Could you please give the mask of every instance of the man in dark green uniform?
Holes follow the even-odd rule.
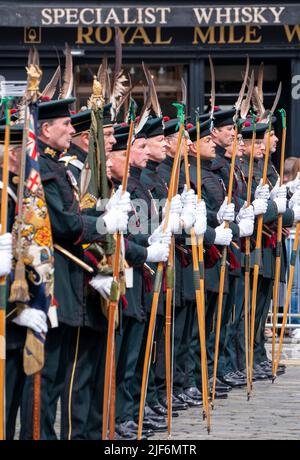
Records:
[[[39,115],[40,131],[38,148],[40,153],[40,168],[51,224],[54,241],[79,259],[83,259],[83,253],[82,244],[97,241],[101,241],[105,238],[105,234],[99,233],[98,229],[109,228],[111,233],[120,228],[126,228],[128,219],[126,208],[128,208],[128,198],[121,199],[121,208],[108,211],[100,217],[83,215],[79,208],[78,185],[74,176],[63,164],[59,163],[59,158],[62,152],[70,147],[71,139],[75,131],[71,124],[69,106],[75,99],[68,99],[41,103],[39,107]],[[59,382],[64,382],[69,361],[68,350],[69,339],[73,332],[73,328],[81,325],[84,312],[83,294],[84,290],[84,276],[83,269],[72,260],[56,250],[55,255],[55,274],[54,293],[58,306],[58,313],[59,327],[50,330],[47,336],[45,348],[45,364],[42,374],[41,405],[41,438],[45,437],[44,427],[47,422],[47,412],[52,403],[55,387]],[[30,415],[32,406],[33,390],[33,378],[29,377],[26,382],[22,406],[22,420],[21,439],[32,439],[32,423]]]
[[[212,139],[210,131],[210,121],[204,121],[200,126],[201,175],[201,185],[202,197],[206,204],[208,225],[204,241],[207,245],[205,259],[206,263],[205,278],[206,304],[206,334],[209,376],[212,372],[214,356],[214,338],[211,332],[213,323],[213,318],[216,311],[219,289],[220,252],[219,245],[229,245],[232,239],[233,229],[237,235],[239,231],[233,223],[234,217],[234,206],[224,204],[225,191],[224,188],[211,170],[211,165],[216,155],[215,150],[215,144]],[[193,349],[196,365],[195,370],[189,369],[186,383],[187,387],[194,388],[195,385],[201,390],[200,375],[201,376],[199,334],[197,328],[194,328],[193,335]],[[189,150],[190,175],[193,186],[197,191],[197,165],[196,128],[192,127],[188,130],[191,142]],[[217,391],[222,392],[229,391],[228,386],[219,381],[217,383]],[[224,220],[231,221],[230,228],[225,230],[223,223]],[[228,274],[226,269],[225,297],[228,290]]]
[[[219,351],[218,376],[227,384],[231,386],[241,386],[246,384],[246,380],[243,376],[226,372],[225,357],[225,351],[226,337],[228,326],[230,325],[236,299],[236,291],[239,277],[241,273],[240,268],[240,250],[233,246],[228,250],[230,268],[229,271],[229,290],[226,302],[224,304],[222,316]],[[216,157],[212,164],[212,171],[217,177],[224,188],[226,195],[228,191],[231,162],[231,158],[226,157],[226,149],[232,145],[234,133],[233,118],[236,109],[219,110],[214,110],[214,125],[212,131],[212,138],[216,145]],[[240,195],[240,187],[243,185],[238,182],[236,174],[234,177],[232,201],[234,203],[236,212],[239,212],[244,204],[244,200]],[[247,236],[247,229],[243,225],[244,222],[238,219],[239,233],[239,237]],[[246,212],[250,211],[251,215],[250,219],[254,221],[253,211],[251,207]],[[241,241],[237,240],[239,245]]]
[[[144,129],[146,133],[148,146],[150,150],[149,160],[145,169],[143,169],[140,181],[152,199],[152,208],[155,212],[156,222],[161,212],[161,206],[168,194],[168,185],[158,174],[156,170],[158,166],[166,157],[167,142],[164,136],[163,119],[161,118],[150,118],[147,122]],[[161,405],[158,396],[157,388],[155,382],[155,373],[157,349],[163,331],[165,310],[164,303],[164,294],[162,288],[159,299],[156,322],[156,328],[154,342],[154,357],[151,361],[149,376],[147,398],[147,402],[150,408],[159,415],[167,415],[166,407]],[[146,344],[147,335],[145,333],[137,366],[139,371],[136,375],[132,384],[135,401],[139,401]],[[182,207],[180,197],[176,197],[172,201],[170,211],[173,216],[169,219],[178,222]],[[147,318],[146,331],[148,328],[152,301],[153,291],[146,295],[145,301],[146,305]],[[173,410],[187,408],[187,404],[179,402],[174,396]],[[156,266],[150,264],[152,269],[156,271]],[[138,405],[137,408],[136,418],[138,416]],[[154,281],[154,276],[151,280]]]
[[[125,254],[126,262],[130,265],[124,270],[130,278],[126,291],[127,305],[123,312],[122,331],[117,338],[116,347],[117,370],[116,379],[117,390],[116,399],[116,419],[117,423],[116,430],[120,435],[130,432],[137,434],[137,425],[135,420],[134,407],[135,405],[131,390],[131,384],[136,372],[136,368],[144,333],[145,319],[144,302],[143,298],[145,289],[144,276],[144,263],[164,261],[167,259],[169,252],[170,234],[161,235],[161,240],[149,245],[149,224],[148,205],[149,201],[139,182],[139,177],[142,170],[146,165],[150,152],[147,146],[144,132],[140,130],[132,145],[130,155],[130,174],[127,188],[130,193],[133,209],[129,224],[126,242],[128,245]],[[129,125],[121,126],[115,129],[117,143],[108,157],[108,163],[115,186],[119,186],[125,170],[120,164],[120,159],[116,155],[125,157],[129,131]],[[145,416],[143,427],[143,432],[147,437],[153,433],[149,430],[164,431],[166,427],[165,423],[160,423]],[[136,252],[141,254],[139,264],[136,259],[133,265],[131,258]]]
[[[184,393],[185,365],[189,352],[189,348],[193,323],[195,316],[195,290],[192,280],[193,278],[190,246],[186,244],[186,240],[190,235],[184,232],[180,235],[175,235],[175,304],[173,354],[173,392],[176,398],[192,407],[201,405],[200,395],[198,399],[191,397]],[[159,177],[163,179],[166,184],[170,183],[174,158],[175,157],[179,133],[179,119],[165,120],[164,134],[168,142],[166,158],[160,163],[157,169]],[[165,400],[166,396],[165,353],[165,337],[161,338],[156,374],[156,381],[160,398]],[[193,201],[190,207],[192,220],[188,223],[191,227],[196,216],[196,204],[194,192],[189,192]],[[185,171],[181,170],[179,177],[178,191],[183,193],[185,178]],[[205,208],[199,219],[204,225],[206,221]]]
[[[257,198],[267,199],[267,207],[264,212],[263,223],[268,226],[276,224],[279,209],[283,213],[283,226],[290,226],[294,219],[293,211],[286,209],[286,190],[281,190],[282,196],[273,194],[270,200],[269,185],[261,186],[262,169],[259,162],[264,158],[265,150],[264,136],[267,128],[267,124],[258,123],[256,127],[256,135],[254,163],[252,182],[252,196],[255,214],[259,215],[256,211]],[[275,261],[275,249],[269,245],[270,238],[263,233],[262,240],[262,257],[258,283],[257,300],[255,322],[255,335],[257,336],[261,323],[262,316],[264,312],[269,310],[273,292],[273,285]],[[245,155],[242,164],[243,174],[248,182],[249,172],[249,160],[251,149],[252,128],[248,122],[242,132],[246,148]],[[262,366],[258,365],[264,360],[261,355],[261,347],[255,343],[255,350],[259,350],[254,358],[255,364],[253,377],[259,379],[271,376],[270,364],[266,361]],[[255,253],[251,252],[251,266],[253,266]],[[256,246],[253,245],[252,249]]]

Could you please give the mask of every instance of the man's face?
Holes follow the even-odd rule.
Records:
[[[107,177],[110,179],[115,179],[119,181],[123,179],[124,172],[126,160],[126,151],[124,150],[122,151],[115,151],[108,154],[106,161],[106,169]]]
[[[72,140],[72,136],[76,132],[71,123],[71,117],[64,117],[55,119],[51,123],[47,122],[42,124],[42,128],[41,139],[55,149],[59,151],[63,151],[69,149]]]
[[[232,125],[228,125],[223,127],[217,128],[213,128],[212,133],[212,137],[215,143],[220,146],[226,149],[233,143],[234,137],[234,126]]]
[[[270,152],[271,154],[276,152],[277,146],[279,140],[275,134],[275,131],[273,130],[271,130],[270,135]],[[266,131],[264,137],[264,141],[266,149],[267,148],[268,140],[268,135],[269,137],[268,131]]]
[[[265,151],[265,147],[264,140],[262,139],[256,139],[255,143],[254,144],[254,158],[257,160],[261,159],[264,157]],[[245,146],[245,155],[249,157],[251,156],[251,151],[252,141],[247,139],[248,140],[244,140]]]
[[[211,136],[209,136],[211,135],[200,138],[199,144],[200,152],[200,158],[206,160],[213,160],[216,156],[215,148],[215,144]],[[197,156],[197,143],[195,142],[189,146],[190,152],[193,156]]]
[[[175,157],[179,134],[177,131],[176,133],[175,133],[171,135],[166,138],[167,143],[166,147],[167,155],[173,158]]]
[[[161,162],[162,161],[166,158],[167,148],[168,145],[166,139],[163,135],[158,135],[160,136],[155,136],[148,139],[147,140],[147,145],[150,151],[150,159],[157,162]]]
[[[116,143],[116,140],[114,136],[114,129],[111,125],[111,127],[105,127],[103,128],[104,138],[104,143],[106,155],[112,152],[113,145]]]
[[[151,152],[147,144],[147,142],[145,138],[139,138],[134,140],[134,142],[131,147],[130,156],[130,164],[133,166],[141,169],[146,167],[146,165],[150,157]]]
[[[12,173],[19,174],[20,166],[20,161],[22,149],[22,146],[20,145],[16,145],[14,146],[9,148],[9,169]]]
[[[239,134],[238,136],[236,150],[236,156],[240,158],[245,154],[246,146],[245,148],[245,143],[241,135]],[[234,142],[226,149],[226,151],[225,156],[228,158],[232,158]]]

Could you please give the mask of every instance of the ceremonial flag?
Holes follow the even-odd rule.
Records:
[[[22,259],[25,267],[25,277],[28,288],[29,298],[24,302],[26,306],[42,310],[47,315],[53,300],[54,274],[54,255],[50,221],[39,169],[39,156],[37,146],[37,104],[33,103],[29,104],[28,123],[25,158],[25,169],[23,195],[21,203],[22,209],[18,214],[21,218],[16,219],[13,229],[13,236],[16,249],[16,260]],[[24,353],[24,371],[28,376],[42,370],[44,363],[44,352],[45,334],[28,329]],[[25,136],[26,134],[26,119],[25,121]]]

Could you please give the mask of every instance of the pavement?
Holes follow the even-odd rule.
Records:
[[[173,419],[171,439],[166,433],[160,433],[153,437],[149,438],[149,442],[156,440],[190,441],[195,440],[269,440],[273,439],[288,440],[300,440],[300,344],[295,341],[289,341],[284,344],[281,362],[287,363],[287,369],[285,374],[277,378],[273,384],[270,380],[254,383],[252,398],[248,402],[245,388],[231,391],[227,400],[216,400],[214,409],[211,414],[211,433],[207,435],[206,423],[202,419],[202,408],[191,408],[186,411],[181,411],[179,417]],[[59,406],[55,427],[59,434],[59,425],[60,409]],[[18,419],[16,438],[18,438],[20,425]],[[270,355],[271,344],[267,343],[267,348]]]
[[[216,400],[214,409],[211,415],[211,433],[207,435],[206,423],[202,419],[202,408],[191,408],[186,411],[181,411],[179,417],[173,419],[171,440],[269,440],[273,439],[288,440],[300,440],[300,344],[291,342],[284,345],[281,362],[287,363],[287,369],[285,374],[277,378],[272,385],[271,380],[254,382],[253,395],[248,402],[245,388],[231,391],[227,400]],[[163,433],[148,440],[167,440],[168,436]],[[268,343],[268,350],[270,353],[270,347]]]

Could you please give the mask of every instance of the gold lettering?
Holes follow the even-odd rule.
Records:
[[[173,38],[172,36],[168,39],[163,41],[161,37],[161,27],[156,27],[156,38],[153,44],[164,45],[172,43]]]
[[[245,28],[245,43],[261,43],[262,39],[262,37],[261,35],[257,38],[258,29],[261,29],[261,26],[254,26],[246,25]]]
[[[77,30],[77,37],[76,44],[93,44],[96,42],[90,38],[93,33],[93,27],[88,27],[84,28],[82,27],[78,27]]]
[[[206,32],[203,32],[201,28],[199,27],[195,27],[194,30],[194,37],[193,44],[195,45],[199,44],[199,39],[200,39],[202,43],[206,43],[208,39],[208,41],[209,44],[216,44],[215,35],[215,27],[209,27]]]
[[[121,44],[125,44],[126,43],[125,38],[127,34],[130,29],[130,27],[127,27],[123,30],[119,28],[120,36],[120,38]]]
[[[229,26],[229,38],[228,43],[231,44],[236,44],[243,43],[244,39],[244,36],[238,39],[235,38],[235,27],[233,26]]]
[[[108,44],[112,39],[113,34],[112,29],[113,28],[107,27],[99,27],[95,29],[95,37],[98,43],[103,44]],[[105,37],[104,39],[102,32],[104,29],[105,31]]]
[[[142,27],[138,27],[134,32],[131,38],[128,43],[129,44],[131,45],[135,43],[135,40],[143,40],[145,46],[146,45],[151,45],[152,43],[149,38],[144,28]]]
[[[225,37],[225,26],[220,26],[220,34],[218,42],[218,44],[226,44]]]
[[[284,25],[285,32],[289,43],[293,40],[295,34],[296,35],[297,33],[298,42],[300,42],[300,25],[297,25],[292,28],[292,30],[291,30],[289,25]]]

